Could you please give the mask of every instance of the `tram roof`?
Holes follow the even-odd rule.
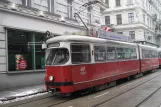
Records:
[[[145,45],[139,44],[141,48],[148,48],[155,49],[156,51],[157,47],[149,46],[150,45]]]
[[[107,43],[121,44],[128,45],[134,45],[134,46],[137,44],[133,43],[125,42],[110,40],[108,40],[100,38],[91,37],[87,36],[75,35],[61,35],[63,36],[59,36],[51,38],[46,41],[47,45],[48,43],[61,42],[81,42],[96,43],[102,43],[100,44]]]

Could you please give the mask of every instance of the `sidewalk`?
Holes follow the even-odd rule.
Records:
[[[41,84],[43,85],[38,85],[25,87],[21,88],[7,89],[9,90],[0,91],[0,101],[3,101],[18,98],[16,97],[21,97],[29,95],[33,95],[33,94],[46,92],[45,85],[46,84]]]

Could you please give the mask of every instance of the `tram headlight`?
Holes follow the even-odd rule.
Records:
[[[53,76],[49,76],[49,80],[52,81],[53,81]]]

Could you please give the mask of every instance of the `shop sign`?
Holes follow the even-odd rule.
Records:
[[[130,41],[130,37],[128,36],[124,36],[126,35],[119,34],[115,32],[108,32],[103,29],[100,29],[99,32],[99,38],[101,38],[111,40],[122,41],[126,41],[126,42]]]

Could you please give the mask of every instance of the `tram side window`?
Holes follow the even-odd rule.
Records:
[[[157,57],[156,56],[156,51],[152,50],[151,49],[152,57],[153,58]]]
[[[158,57],[158,53],[159,52],[155,51],[155,58],[158,58],[159,56]]]
[[[71,44],[71,49],[72,63],[87,63],[91,61],[90,52],[90,45],[86,44]]]
[[[109,61],[117,59],[116,58],[116,54],[115,47],[107,47],[106,51],[107,49],[107,56],[106,54],[107,57],[108,62]]]
[[[142,58],[150,58],[151,57],[150,52],[149,50],[143,49],[142,50]]]
[[[136,59],[137,57],[136,49],[134,48],[132,48],[131,51],[131,57],[132,59]]]
[[[158,53],[159,52],[155,51],[155,58],[158,58]]]
[[[161,52],[158,53],[159,58],[161,58]]]
[[[124,48],[125,58],[126,59],[131,59],[131,49],[129,48]]]
[[[152,50],[148,50],[149,54],[149,58],[152,58],[156,56],[154,54],[153,56],[153,51]]]
[[[105,46],[101,45],[99,46],[94,46],[94,51],[95,61],[106,61],[106,55]]]
[[[146,50],[142,49],[142,58],[145,58],[145,51]]]
[[[124,48],[116,48],[117,52],[117,58],[118,60],[125,59],[125,57]]]

